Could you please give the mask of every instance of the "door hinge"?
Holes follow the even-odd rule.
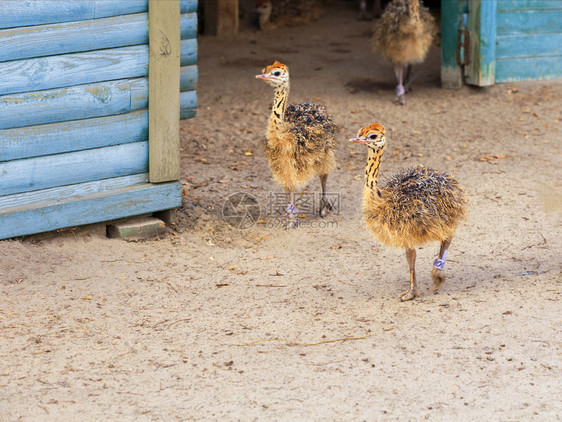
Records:
[[[457,63],[460,65],[467,65],[470,63],[469,50],[469,31],[465,29],[458,29],[457,48]]]

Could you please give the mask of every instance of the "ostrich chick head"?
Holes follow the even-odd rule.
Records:
[[[254,5],[255,9],[259,16],[260,15],[267,15],[269,19],[272,9],[272,5],[271,0],[255,0]]]
[[[267,67],[262,70],[262,74],[256,76],[257,79],[263,80],[271,86],[277,88],[283,85],[288,83],[289,79],[289,74],[288,67],[281,63],[276,61],[271,65]]]
[[[386,145],[385,132],[384,128],[381,124],[373,123],[359,130],[357,136],[349,140],[349,142],[364,144],[375,151],[379,151]]]

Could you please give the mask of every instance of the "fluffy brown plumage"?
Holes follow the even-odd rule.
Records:
[[[397,95],[403,104],[404,86],[408,81],[411,65],[423,62],[433,42],[437,29],[434,17],[430,14],[428,9],[422,5],[420,0],[393,0],[386,6],[380,19],[376,23],[373,31],[372,44],[373,51],[380,52],[384,59],[393,64],[398,81]],[[407,67],[407,74],[405,78],[403,73]]]
[[[290,202],[286,210],[291,220],[296,213],[294,206],[294,191],[300,188],[311,180],[316,175],[320,176],[322,186],[321,209],[321,215],[325,215],[331,207],[327,202],[325,194],[327,176],[335,168],[335,146],[334,135],[336,126],[324,107],[312,103],[294,104],[287,107],[287,102],[290,88],[288,67],[281,63],[276,62],[263,70],[256,78],[263,80],[275,89],[274,103],[268,125],[266,136],[265,149],[271,171],[276,181],[282,185],[285,191],[290,194]]]
[[[449,175],[421,167],[417,167],[404,170],[395,175],[379,187],[378,178],[380,164],[386,144],[384,126],[375,123],[361,129],[356,137],[349,141],[368,145],[369,153],[366,170],[363,203],[364,216],[367,226],[377,240],[386,245],[405,248],[410,266],[410,289],[401,296],[402,300],[409,300],[417,295],[414,266],[415,262],[415,247],[431,241],[441,241],[441,249],[438,261],[443,260],[433,270],[434,291],[438,290],[444,279],[443,267],[447,249],[458,225],[465,219],[467,200],[457,181]]]
[[[411,249],[431,241],[441,241],[452,238],[457,226],[464,216],[465,210],[465,197],[456,180],[444,173],[439,173],[431,169],[416,167],[403,170],[391,178],[380,189],[382,201],[375,197],[370,192],[366,192],[363,208],[367,225],[369,229],[380,242],[390,246]]]

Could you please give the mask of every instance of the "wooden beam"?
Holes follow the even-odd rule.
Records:
[[[466,83],[479,86],[488,86],[494,84],[496,56],[496,32],[497,0],[473,0],[468,2],[469,8],[468,22],[469,38],[469,64],[465,66],[466,78]]]
[[[147,172],[148,150],[147,142],[132,143],[47,156],[12,161],[0,162],[0,196],[51,188],[61,186],[135,174]]]
[[[503,35],[525,34],[548,33],[557,33],[561,32],[562,24],[562,10],[537,10],[515,11],[508,11],[497,14],[497,35]],[[562,9],[562,0],[559,4]]]
[[[42,91],[28,93],[0,96],[0,129],[4,129],[82,119],[125,113],[136,110],[146,108],[148,103],[148,78],[138,78],[129,80],[121,80]]]
[[[562,57],[562,32],[559,33],[546,33],[515,35],[497,35],[496,52],[496,60],[505,58],[510,59],[514,58],[553,57]]]
[[[110,116],[65,122],[39,125],[0,130],[0,162],[57,154],[129,143],[148,141],[148,111],[144,109],[129,113]]]
[[[78,195],[62,199],[54,197],[47,198],[41,202],[10,208],[0,209],[0,239],[32,234],[81,225],[145,214],[181,206],[181,184],[177,182],[157,184],[139,184],[91,194],[80,195],[80,185],[74,187]]]
[[[2,1],[0,4],[0,28],[21,27],[85,20],[128,14],[147,12],[148,0],[134,0],[118,1],[96,0],[57,0],[56,5],[54,5],[52,0],[36,0],[32,1]]]
[[[148,38],[147,13],[141,13],[107,18],[65,23],[8,29],[0,31],[0,61],[17,60],[28,58],[119,47],[132,45],[147,44]]]
[[[496,60],[495,82],[507,82],[520,81],[532,79],[539,80],[544,80],[562,78],[562,57],[558,56],[551,57],[516,58]]]
[[[190,66],[185,66],[181,67],[180,72],[180,91],[187,91],[195,89],[197,85],[198,79],[198,68],[195,64]]]
[[[154,183],[179,180],[180,174],[179,132],[180,98],[180,58],[181,54],[180,19],[180,0],[149,0],[149,180]]]
[[[100,0],[57,0],[56,7],[53,7],[53,0],[16,1],[0,1],[0,29],[40,25],[87,20],[131,14],[148,12],[148,0],[128,0],[122,1]],[[197,12],[197,0],[180,0],[181,14]]]
[[[205,17],[205,33],[209,35],[215,35],[220,37],[237,35],[239,28],[239,9],[238,0],[206,0],[204,13]]]
[[[498,5],[497,7],[499,12],[506,11],[511,11],[518,10],[516,11],[531,10],[556,10],[560,9],[561,5],[560,0],[498,0]]]
[[[148,182],[148,173],[141,173],[133,175],[99,180],[90,182],[51,188],[4,196],[0,196],[0,213],[7,208],[15,208],[50,201],[56,199],[58,200],[75,196],[97,194],[107,191],[124,188],[129,186],[145,184]]]
[[[181,66],[193,65],[197,63],[197,39],[187,39],[181,41],[181,55],[180,62]]]
[[[462,72],[462,68],[457,61],[459,20],[462,16],[462,12],[461,8],[462,2],[459,0],[441,0],[441,37],[442,41],[441,62],[441,79],[442,87],[448,89],[457,89],[461,87],[463,83]]]
[[[4,62],[0,62],[0,95],[44,90],[121,79],[148,76],[148,45],[143,45],[118,48],[91,51],[87,52],[42,57]]]

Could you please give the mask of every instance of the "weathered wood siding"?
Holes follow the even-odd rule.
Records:
[[[468,62],[465,66],[466,83],[482,86],[487,86],[495,84],[496,32],[496,19],[497,17],[495,0],[478,0],[474,1],[468,1],[468,20],[467,24],[469,33]]]
[[[176,103],[169,127],[177,127],[178,118],[194,116],[196,108],[197,60],[197,0],[157,0],[152,8],[165,15],[169,22],[177,22],[176,32],[178,57],[173,68],[149,69],[149,24],[151,17],[148,0],[27,0],[0,2],[0,239],[175,208],[181,204],[181,187],[177,181],[180,172],[174,171],[175,177],[165,177],[167,183],[151,184],[150,168],[161,168],[172,164],[179,170],[179,156],[169,144],[162,149],[170,154],[151,157],[149,144],[159,149],[166,140],[154,140],[150,134],[150,115],[159,111],[149,106],[151,79],[166,80],[166,71],[174,81]],[[148,162],[160,160],[167,163]]]
[[[550,79],[562,77],[562,1],[558,0],[497,0],[496,55],[496,69],[495,76],[496,82],[503,82],[530,79]]]
[[[459,71],[462,65],[466,83],[481,86],[491,85],[495,83],[533,79],[550,79],[562,77],[562,0],[442,0],[442,65],[441,70],[443,86],[453,88],[460,85]],[[465,36],[462,30],[468,30],[469,47],[465,53],[457,41]],[[462,7],[466,2],[466,10]]]
[[[458,34],[459,28],[463,27],[462,1],[458,0],[443,0],[441,3],[441,37],[442,41],[441,60],[441,80],[443,88],[452,89],[457,89],[461,87],[463,83],[463,77],[461,64],[458,59]]]

